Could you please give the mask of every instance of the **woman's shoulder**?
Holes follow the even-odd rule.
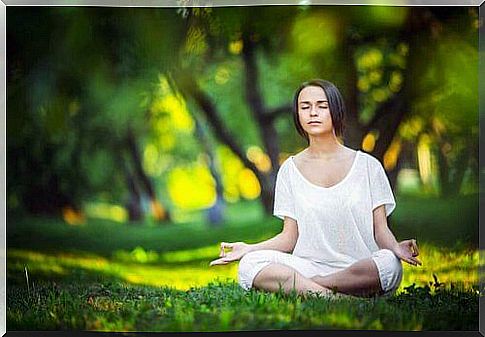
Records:
[[[306,149],[307,148],[304,148],[293,153],[289,153],[285,154],[282,161],[280,161],[280,166],[279,171],[283,173],[289,173],[289,171],[293,169],[296,164],[297,167],[300,160],[301,160],[302,154]]]
[[[362,157],[366,160],[370,168],[374,169],[377,168],[382,165],[381,161],[376,157],[370,153],[366,152],[363,150],[359,150],[359,153],[360,151]]]
[[[279,171],[286,171],[288,170],[290,165],[291,165],[291,160],[292,162],[294,155],[292,154],[288,154],[290,155],[286,155],[281,161],[280,159],[280,164]]]

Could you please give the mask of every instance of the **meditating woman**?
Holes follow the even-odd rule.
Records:
[[[370,154],[344,146],[339,140],[344,128],[345,106],[339,90],[330,82],[318,79],[303,83],[295,93],[293,117],[297,131],[307,140],[308,147],[283,161],[278,171],[275,188],[274,215],[283,220],[283,231],[271,239],[255,244],[247,244],[243,242],[221,243],[220,257],[209,265],[220,265],[239,260],[238,279],[240,285],[247,291],[252,287],[274,292],[281,289],[286,292],[294,291],[304,295],[312,294],[329,295],[336,294],[367,297],[374,296],[387,296],[393,294],[399,286],[402,279],[402,260],[414,266],[420,265],[418,247],[414,239],[397,242],[388,226],[387,219],[396,206],[394,196],[384,169],[379,160]]]

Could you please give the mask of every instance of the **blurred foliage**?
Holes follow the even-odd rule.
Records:
[[[205,127],[210,125],[196,106],[179,93],[170,72],[179,66],[187,69],[214,103],[227,130],[261,171],[267,170],[267,159],[258,125],[248,106],[244,91],[245,70],[242,58],[243,32],[251,31],[258,50],[256,59],[262,96],[269,108],[291,103],[293,93],[298,84],[310,78],[320,77],[330,79],[343,91],[347,99],[355,88],[358,94],[359,120],[365,124],[375,117],[376,109],[401,90],[406,76],[417,67],[422,70],[411,83],[418,94],[409,104],[409,113],[399,128],[398,137],[415,147],[415,162],[408,165],[418,170],[426,192],[438,189],[443,179],[429,178],[440,176],[439,151],[447,158],[449,182],[457,179],[463,149],[471,149],[470,162],[464,174],[468,182],[478,181],[478,154],[477,38],[477,10],[470,8],[434,9],[429,12],[437,22],[429,36],[418,32],[427,50],[419,64],[406,64],[409,46],[400,34],[410,15],[409,8],[374,6],[250,6],[211,8],[83,8],[79,7],[11,8],[8,12],[7,46],[8,58],[7,128],[8,148],[7,204],[9,211],[49,212],[59,214],[59,209],[70,207],[76,212],[93,202],[124,205],[130,194],[126,176],[137,167],[126,146],[126,136],[133,132],[139,149],[142,167],[152,181],[158,196],[173,212],[211,207],[215,200],[215,186],[194,128],[196,117]],[[219,157],[225,200],[231,202],[259,197],[261,188],[257,179],[224,144],[218,144],[213,132],[208,133]],[[282,158],[303,148],[305,141],[295,132],[290,110],[279,116],[275,121]],[[369,129],[362,146],[372,150],[380,135]],[[395,165],[401,144],[396,140],[392,153],[385,159],[389,166]],[[356,78],[351,78],[349,62],[355,62]]]
[[[361,6],[250,6],[246,7],[183,8],[8,7],[7,16],[7,121],[8,293],[7,320],[10,328],[50,329],[139,330],[159,330],[292,328],[441,329],[476,329],[478,267],[478,90],[478,8],[423,8],[429,20],[413,33],[419,47],[413,50],[403,32],[415,12],[407,7]],[[411,149],[399,173],[397,198],[399,206],[389,220],[397,239],[418,238],[423,268],[405,267],[405,276],[396,299],[334,304],[258,292],[245,293],[233,283],[212,284],[216,278],[236,279],[236,264],[211,269],[206,266],[218,254],[218,241],[258,242],[281,231],[281,221],[262,217],[261,205],[255,202],[262,190],[257,178],[227,146],[219,141],[201,109],[179,92],[172,70],[184,68],[218,108],[219,116],[246,156],[262,173],[272,170],[258,126],[245,97],[245,65],[242,58],[244,33],[249,31],[257,48],[256,61],[262,98],[270,109],[290,104],[298,84],[311,78],[328,78],[341,89],[346,100],[356,99],[359,122],[367,126],[377,115],[380,107],[397,96],[407,82],[414,94],[406,103],[406,114],[383,159],[387,167],[395,167],[406,143]],[[177,226],[155,227],[150,221],[136,222],[147,226],[120,227],[128,218],[126,203],[134,192],[127,179],[139,165],[153,183],[157,196],[171,211]],[[207,131],[219,162],[224,197],[229,203],[223,227],[208,230],[201,209],[212,206],[216,197],[215,180],[207,166],[207,155],[195,133],[196,117]],[[281,160],[305,147],[304,141],[295,131],[290,110],[275,118]],[[379,132],[371,128],[362,136],[362,148],[372,150],[379,141]],[[456,184],[462,195],[444,200],[423,198],[443,194],[443,186]],[[62,215],[66,222],[43,217],[26,217],[24,212]],[[127,140],[133,135],[140,157],[134,157]],[[140,203],[145,210],[152,207],[144,194]],[[409,61],[412,53],[420,58]]]

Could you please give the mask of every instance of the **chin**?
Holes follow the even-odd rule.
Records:
[[[317,136],[322,136],[326,135],[333,134],[333,130],[331,129],[329,130],[323,129],[319,130],[311,130],[307,131],[307,134],[312,136],[319,137]]]

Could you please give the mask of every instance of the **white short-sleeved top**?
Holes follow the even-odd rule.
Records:
[[[329,187],[323,187],[312,183],[304,177],[295,164],[292,156],[285,160],[278,171],[275,190],[274,215],[282,219],[286,216],[293,218],[297,221],[299,235],[293,254],[320,263],[340,269],[345,268],[357,261],[366,258],[379,249],[374,239],[373,210],[377,207],[384,204],[387,217],[394,210],[396,203],[388,178],[380,161],[372,155],[358,150],[348,173],[341,181]]]

